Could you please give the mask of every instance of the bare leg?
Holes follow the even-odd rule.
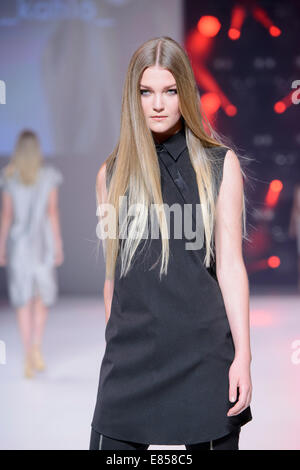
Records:
[[[24,348],[25,354],[28,354],[30,350],[31,346],[31,336],[32,318],[31,301],[28,302],[28,303],[23,306],[19,308],[17,308],[17,318],[19,327]]]
[[[24,348],[25,358],[24,370],[24,374],[26,378],[31,378],[34,376],[34,372],[32,360],[32,353],[31,349],[32,345],[32,336],[31,338],[32,330],[32,300],[21,307],[17,309],[17,318]]]
[[[46,306],[44,304],[41,298],[38,296],[33,299],[34,319],[33,340],[33,344],[39,347],[41,346],[46,322],[47,318],[48,310]]]
[[[40,296],[38,296],[33,299],[33,306],[34,316],[33,314],[34,322],[33,334],[32,357],[33,363],[36,370],[41,371],[45,369],[45,363],[42,355],[41,348],[44,331],[47,318],[48,310],[42,300]]]

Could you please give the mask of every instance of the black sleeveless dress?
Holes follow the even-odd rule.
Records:
[[[117,258],[114,289],[110,316],[105,331],[106,349],[101,365],[96,405],[91,425],[97,432],[117,439],[157,445],[182,445],[214,440],[235,430],[252,419],[250,406],[238,415],[228,417],[227,412],[235,403],[229,402],[229,368],[234,358],[234,345],[222,295],[215,272],[215,265],[208,269],[204,266],[205,244],[198,250],[185,249],[186,238],[175,239],[170,218],[170,255],[167,275],[159,279],[161,244],[161,238],[152,239],[136,252],[132,266],[126,276],[120,279],[120,257]],[[193,220],[195,225],[195,206],[200,203],[195,173],[190,161],[184,129],[156,146],[160,166],[163,201],[168,204],[192,204]],[[228,149],[224,147],[214,147],[212,153],[218,163],[217,184],[219,189],[221,181],[224,158]]]

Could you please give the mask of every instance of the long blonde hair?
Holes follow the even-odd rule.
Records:
[[[21,131],[17,139],[13,153],[4,173],[7,178],[14,176],[18,176],[20,182],[26,185],[30,185],[35,184],[38,172],[43,162],[43,158],[39,140],[36,134],[30,130],[26,129]]]
[[[188,56],[182,47],[172,38],[164,36],[149,40],[139,47],[131,58],[127,72],[123,90],[120,135],[117,145],[106,160],[106,171],[110,181],[107,191],[107,202],[115,208],[117,227],[119,214],[119,197],[127,195],[129,208],[132,204],[142,204],[145,210],[140,210],[127,229],[128,236],[120,241],[118,230],[115,237],[107,238],[103,244],[106,264],[106,279],[114,279],[116,260],[120,248],[121,268],[120,277],[125,276],[130,268],[132,259],[147,226],[150,204],[155,204],[155,208],[162,207],[163,202],[160,179],[160,170],[154,140],[145,119],[140,99],[140,80],[145,69],[151,66],[159,66],[168,70],[172,73],[176,81],[180,112],[185,124],[186,140],[191,162],[196,174],[203,219],[206,250],[204,262],[208,268],[214,259],[214,234],[215,210],[217,191],[215,158],[210,156],[209,148],[224,146],[225,138],[220,136],[211,126],[202,108],[195,78]],[[168,229],[165,212],[156,210],[162,242],[160,277],[167,272],[169,257]],[[245,196],[243,190],[243,207],[242,211],[243,229],[243,237],[246,237],[246,219]],[[96,185],[96,196],[98,207],[102,200]],[[241,167],[242,175],[246,178],[245,171]]]

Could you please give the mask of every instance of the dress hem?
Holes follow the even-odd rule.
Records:
[[[232,424],[226,427],[222,428],[217,432],[204,438],[200,437],[195,440],[184,441],[184,442],[178,439],[169,439],[168,442],[159,440],[158,442],[156,438],[152,439],[153,438],[149,439],[149,442],[141,442],[138,438],[132,437],[129,435],[125,436],[115,432],[106,431],[105,427],[101,427],[101,429],[92,422],[91,425],[92,429],[99,433],[104,435],[113,439],[128,441],[137,443],[141,444],[154,445],[190,445],[209,441],[218,439],[236,430],[254,419],[251,417],[237,424]]]

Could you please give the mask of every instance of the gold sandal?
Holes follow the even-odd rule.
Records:
[[[32,360],[31,352],[28,352],[26,355],[25,359],[24,370],[24,374],[25,378],[33,378],[34,376],[34,366]]]
[[[42,371],[45,370],[45,363],[42,354],[38,345],[33,345],[32,348],[31,353],[32,351],[32,359],[34,368],[38,371]]]

